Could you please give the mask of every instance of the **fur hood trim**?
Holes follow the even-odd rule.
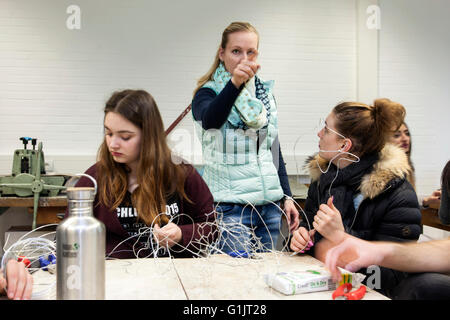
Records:
[[[364,198],[368,198],[373,199],[385,190],[386,186],[394,179],[402,179],[412,172],[411,170],[406,153],[398,146],[388,143],[384,147],[379,154],[379,160],[373,165],[373,169],[370,173],[363,176],[362,181],[360,186],[360,190]],[[317,165],[324,171],[328,168],[329,162],[322,158],[317,154],[307,159],[307,167],[309,170],[312,182],[317,181],[320,177],[322,173]]]

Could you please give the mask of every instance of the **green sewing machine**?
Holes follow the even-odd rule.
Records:
[[[23,149],[15,150],[14,154],[12,172],[11,176],[0,176],[0,197],[34,197],[33,216],[33,224],[32,228],[36,229],[36,217],[40,197],[53,197],[58,195],[61,191],[67,189],[64,185],[71,176],[57,175],[46,175],[45,168],[44,154],[42,150],[42,142],[39,142],[37,150],[35,150],[37,139],[25,137],[20,138],[24,145]],[[27,149],[28,142],[31,142],[33,149]]]

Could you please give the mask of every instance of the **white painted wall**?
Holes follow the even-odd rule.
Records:
[[[407,110],[406,120],[412,135],[412,158],[416,169],[417,189],[418,194],[429,194],[439,187],[441,171],[450,157],[450,146],[448,141],[450,137],[450,59],[450,21],[448,17],[450,10],[450,1],[446,0],[379,0],[383,22],[380,29],[379,58],[379,95],[388,97],[403,104]]]
[[[166,126],[170,125],[190,102],[197,79],[209,69],[220,41],[221,32],[232,21],[250,21],[260,31],[261,77],[276,80],[275,93],[278,102],[281,144],[291,174],[296,172],[293,154],[296,140],[296,153],[301,163],[305,155],[315,152],[317,146],[316,127],[320,117],[324,118],[336,102],[356,98],[356,0],[323,0],[313,1],[285,0],[213,1],[205,0],[183,1],[116,1],[76,1],[81,10],[81,30],[70,30],[66,27],[67,9],[74,1],[0,0],[0,174],[10,174],[13,149],[21,147],[19,136],[35,136],[43,142],[47,162],[52,162],[56,172],[74,173],[91,165],[102,138],[102,108],[105,101],[114,90],[126,88],[143,88],[154,96],[159,106]],[[192,147],[197,141],[193,135],[191,115],[178,128],[191,133],[190,140]],[[190,156],[195,152],[189,150],[188,159],[195,163],[201,162],[200,147],[196,146],[197,157]],[[189,145],[184,141],[178,147]]]

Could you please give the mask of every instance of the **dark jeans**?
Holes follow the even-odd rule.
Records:
[[[388,296],[392,299],[399,300],[450,300],[450,276],[448,275],[437,273],[411,273],[394,288],[385,293]]]
[[[218,216],[219,224],[223,229],[220,235],[219,243],[220,253],[242,252],[249,253],[253,251],[262,252],[275,249],[280,232],[281,226],[281,212],[279,208],[279,201],[276,205],[271,203],[264,205],[255,206],[255,208],[249,205],[245,205],[224,203],[217,205],[216,209]]]

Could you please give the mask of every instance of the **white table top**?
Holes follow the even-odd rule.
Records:
[[[231,258],[225,255],[216,255],[203,259],[175,259],[174,263],[178,273],[183,282],[183,285],[189,300],[206,299],[243,300],[249,299],[258,300],[332,300],[332,291],[324,291],[291,295],[285,295],[269,287],[264,280],[264,275],[280,272],[305,271],[312,269],[319,271],[325,271],[324,263],[308,255],[300,255],[292,256],[288,253],[266,253],[257,255],[262,259],[243,259]],[[367,288],[367,292],[364,299],[369,300],[384,300],[388,298],[373,290]]]
[[[291,256],[286,252],[257,254],[260,259],[248,259],[232,258],[226,255],[213,255],[207,258],[170,259],[171,258],[106,260],[105,273],[106,299],[110,300],[121,299],[126,300],[155,299],[170,300],[174,299],[179,300],[263,300],[331,300],[332,291],[325,291],[292,295],[285,295],[269,287],[264,280],[264,275],[278,272],[301,271],[312,269],[320,271],[325,270],[323,263],[313,257],[306,255]],[[34,274],[34,293],[43,292],[37,299],[56,299],[55,286],[44,292],[42,288],[49,288],[49,283],[56,283],[56,276],[40,270]],[[388,298],[368,288],[364,300],[387,300]]]

